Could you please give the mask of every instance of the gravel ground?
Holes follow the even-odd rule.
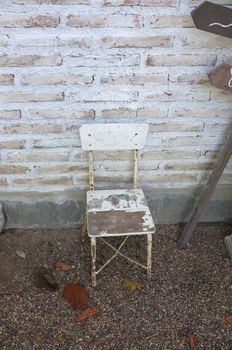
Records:
[[[74,230],[9,230],[0,236],[0,350],[32,349],[49,350],[88,350],[101,349],[124,350],[128,349],[139,350],[162,349],[172,350],[189,349],[189,334],[194,334],[197,339],[197,349],[232,350],[232,324],[225,322],[224,317],[232,314],[232,261],[228,259],[223,242],[224,236],[232,233],[232,226],[207,226],[199,225],[187,250],[179,250],[176,244],[184,227],[178,225],[172,226],[158,226],[153,242],[153,272],[151,281],[147,281],[144,272],[138,267],[129,264],[120,256],[101,272],[97,279],[97,289],[92,289],[90,281],[90,257],[89,241],[81,245],[79,232]],[[98,307],[99,313],[93,317],[78,323],[74,319],[78,312],[62,296],[64,284],[74,282],[83,283],[90,294],[90,304]],[[59,290],[53,292],[37,287],[35,283],[35,275],[42,264],[54,269],[54,265],[59,259],[76,267],[68,271],[60,271],[54,270],[59,284]],[[145,240],[143,236],[128,240],[127,249],[128,254],[139,259],[144,259]],[[132,293],[122,288],[123,277],[133,278],[143,283],[143,288]],[[109,253],[109,248],[99,242],[98,264],[102,263]],[[26,258],[20,258],[15,253],[18,248],[26,252]],[[110,239],[119,245],[120,239]]]

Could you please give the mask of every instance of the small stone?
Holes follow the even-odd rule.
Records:
[[[16,255],[19,257],[24,259],[25,257],[26,259],[26,255],[25,252],[19,249],[17,250],[16,251]]]

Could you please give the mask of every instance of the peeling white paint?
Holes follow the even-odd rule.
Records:
[[[87,209],[88,213],[106,212],[115,211],[124,211],[128,213],[144,212],[143,221],[143,225],[145,226],[141,232],[134,232],[130,234],[141,234],[146,233],[150,230],[154,231],[155,229],[153,219],[150,212],[145,196],[142,189],[119,189],[117,190],[107,190],[87,191]],[[102,230],[99,234],[105,236],[113,236]],[[117,235],[121,235],[120,233]]]

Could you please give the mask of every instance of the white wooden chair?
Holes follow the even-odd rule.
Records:
[[[142,189],[138,189],[138,150],[144,147],[149,127],[147,124],[89,124],[83,125],[80,129],[80,134],[82,149],[89,152],[89,190],[87,194],[86,225],[88,235],[91,239],[92,273],[92,286],[96,286],[96,275],[118,255],[119,255],[147,270],[147,275],[150,279],[151,273],[152,234],[155,232],[155,226]],[[133,150],[134,154],[134,189],[95,190],[94,185],[93,151],[103,151],[106,150]],[[128,257],[120,251],[122,247],[129,237],[135,235],[147,235],[147,265],[145,266],[138,262]],[[114,254],[103,266],[96,270],[96,238],[101,238],[109,247],[113,249]],[[116,248],[108,242],[105,238],[115,236],[125,236],[125,238],[118,248]],[[84,236],[86,230],[84,228]]]

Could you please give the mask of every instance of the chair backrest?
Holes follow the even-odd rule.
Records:
[[[81,143],[82,149],[87,150],[117,150],[142,149],[145,144],[148,131],[149,125],[144,123],[135,123],[131,124],[127,123],[111,123],[107,124],[86,124],[80,127],[80,131]]]
[[[134,150],[134,188],[137,188],[138,182],[138,149],[142,149],[144,147],[148,133],[149,125],[144,123],[135,123],[131,124],[127,123],[108,123],[106,124],[86,124],[80,127],[81,146],[83,150],[89,151],[89,186],[90,190],[94,190],[94,179],[93,156],[92,151],[115,150]]]

